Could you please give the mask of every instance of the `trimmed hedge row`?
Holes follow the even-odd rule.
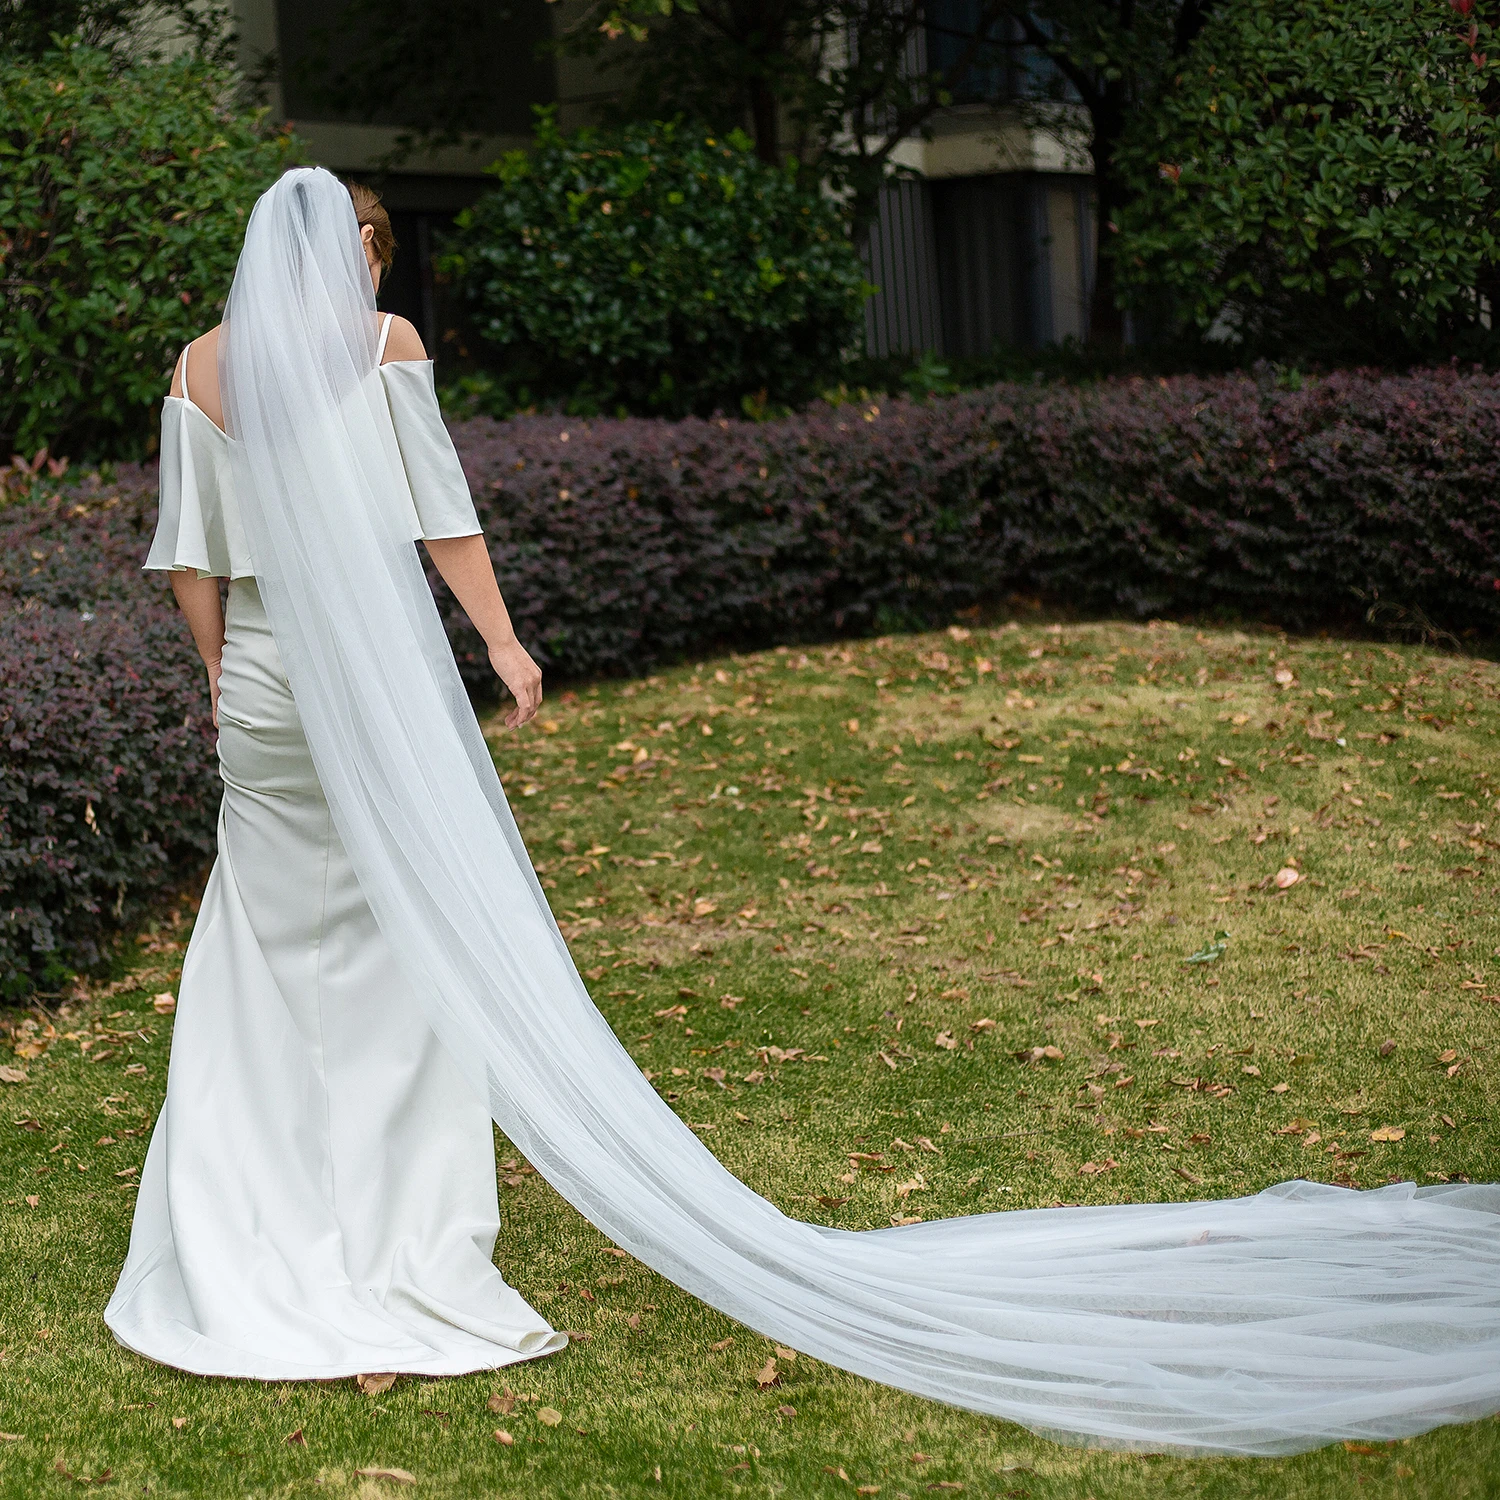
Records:
[[[712,642],[751,643],[945,623],[958,609],[1020,589],[1131,616],[1220,610],[1297,627],[1356,614],[1375,598],[1422,610],[1448,627],[1500,628],[1500,380],[1444,369],[1402,377],[1346,372],[1289,392],[1241,376],[1118,381],[1087,388],[1001,386],[921,405],[901,399],[821,408],[776,422],[530,419],[466,422],[454,433],[518,630],[550,667],[570,675],[637,671]],[[451,639],[473,684],[491,681],[479,638],[447,600]]]
[[[0,640],[0,996],[53,986],[67,971],[99,960],[108,934],[147,903],[196,875],[212,852],[219,794],[203,670],[168,592],[138,570],[154,519],[154,495],[143,474],[133,470],[119,487],[94,486],[0,512],[0,606],[6,617]]]
[[[519,633],[556,675],[636,672],[690,651],[947,623],[957,610],[1022,589],[1100,611],[1140,616],[1222,610],[1294,627],[1357,615],[1372,598],[1421,609],[1440,625],[1500,634],[1500,379],[1448,370],[1391,378],[1350,372],[1289,392],[1238,377],[1116,382],[1086,389],[1003,386],[923,405],[900,401],[824,407],[779,422],[530,419],[466,422],[454,432]],[[111,925],[192,873],[211,850],[219,793],[202,671],[161,577],[138,571],[154,521],[153,475],[125,469],[111,485],[95,476],[62,496],[32,498],[0,511],[0,989],[11,993],[96,957]],[[479,640],[439,585],[450,634],[470,683],[489,689],[494,681]]]

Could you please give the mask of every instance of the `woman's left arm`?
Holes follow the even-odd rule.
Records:
[[[199,578],[194,570],[174,570],[170,575],[172,589],[179,607],[187,622],[208,676],[213,724],[218,727],[219,682],[225,631],[218,579],[214,577]]]

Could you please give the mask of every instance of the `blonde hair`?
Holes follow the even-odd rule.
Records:
[[[373,247],[385,271],[390,269],[396,247],[396,242],[389,217],[377,192],[358,182],[345,182],[353,204],[358,224],[362,227],[368,225],[373,228]]]

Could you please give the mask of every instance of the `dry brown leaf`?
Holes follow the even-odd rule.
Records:
[[[383,1372],[356,1375],[356,1384],[363,1393],[370,1396],[378,1396],[390,1390],[398,1378],[396,1373]]]
[[[1270,1091],[1277,1094],[1282,1094],[1289,1091],[1290,1085],[1284,1082],[1282,1082],[1271,1086]]]
[[[1389,1125],[1377,1128],[1369,1134],[1372,1142],[1398,1142],[1405,1137],[1405,1128]]]
[[[176,1416],[171,1419],[171,1424],[174,1429],[180,1430],[186,1427],[189,1419],[185,1416]]]
[[[493,1393],[488,1399],[487,1406],[490,1411],[497,1414],[508,1415],[513,1411],[516,1401],[516,1396],[507,1386],[501,1393]]]
[[[956,1049],[959,1044],[949,1031],[945,1030],[938,1033],[934,1040],[935,1047],[950,1050]]]
[[[385,1481],[400,1484],[416,1484],[416,1476],[408,1471],[398,1468],[372,1466],[358,1469],[355,1472],[358,1477]]]
[[[733,1336],[731,1336],[710,1345],[711,1352],[721,1352],[734,1344],[735,1340]]]
[[[785,1348],[779,1345],[773,1345],[774,1354],[777,1358],[792,1363],[796,1361],[798,1355],[795,1351]]]
[[[504,1446],[511,1446],[515,1441],[511,1433],[503,1429],[496,1429],[493,1433],[493,1439],[498,1443]]]
[[[289,1445],[300,1446],[306,1447],[306,1440],[301,1426],[286,1437],[285,1443]]]
[[[554,1408],[548,1407],[542,1407],[537,1412],[537,1419],[544,1425],[551,1427],[559,1425],[562,1420],[562,1414]]]
[[[1285,890],[1297,883],[1302,877],[1299,871],[1290,867],[1283,867],[1276,872],[1274,883],[1278,889]]]
[[[777,1414],[786,1417],[794,1417],[796,1414],[796,1407],[785,1404],[777,1407]]]
[[[35,1208],[39,1206],[39,1196],[35,1195],[27,1195],[25,1200],[29,1208]]]
[[[763,1367],[755,1376],[758,1389],[767,1389],[780,1384],[780,1377],[777,1370],[775,1357],[767,1358]]]
[[[175,996],[170,992],[163,992],[154,996],[152,1002],[153,1009],[157,1014],[166,1015],[174,1014],[177,1002]]]
[[[975,1032],[990,1030],[995,1028],[997,1023],[991,1018],[986,1017],[977,1020],[970,1023],[970,1029]]]
[[[7,1084],[18,1084],[27,1081],[28,1074],[26,1069],[5,1065],[0,1065],[0,1083]]]

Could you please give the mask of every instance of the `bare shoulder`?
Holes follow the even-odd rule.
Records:
[[[205,374],[211,369],[213,384],[217,389],[217,348],[222,324],[216,326],[190,342],[186,347],[187,357],[191,364],[188,382],[195,390],[201,386],[200,373]],[[185,394],[183,360],[180,356],[174,367],[170,391],[171,396],[181,397]]]
[[[398,315],[392,315],[382,360],[382,364],[400,361],[422,361],[428,358],[422,339],[413,325],[406,319]]]

